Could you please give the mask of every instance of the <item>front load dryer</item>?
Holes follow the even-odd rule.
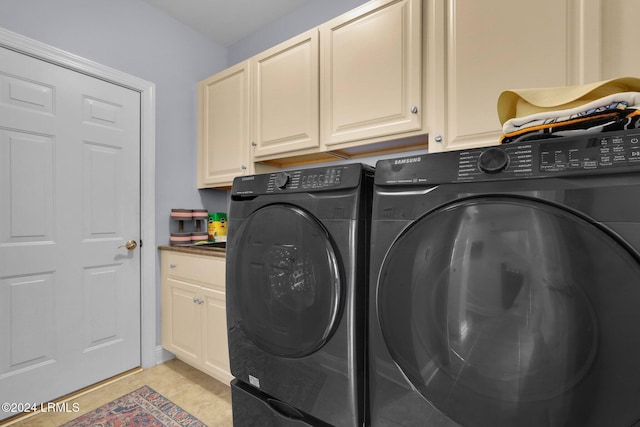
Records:
[[[476,427],[632,427],[640,418],[640,130],[556,139],[378,161],[376,168],[372,222],[372,247],[369,298],[371,426]]]
[[[240,177],[236,178],[232,187],[230,213],[228,222],[226,287],[228,332],[231,373],[241,383],[235,385],[234,420],[249,419],[258,415],[241,414],[250,406],[235,403],[252,395],[250,386],[258,392],[255,396],[266,396],[272,410],[282,410],[283,426],[299,412],[303,417],[295,421],[313,424],[313,420],[337,427],[363,425],[365,414],[365,345],[367,270],[373,168],[359,163]],[[262,403],[252,408],[267,408]]]

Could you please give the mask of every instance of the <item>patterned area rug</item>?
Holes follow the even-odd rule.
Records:
[[[202,422],[146,385],[138,389],[75,419],[62,425],[61,427],[134,427],[207,427]]]

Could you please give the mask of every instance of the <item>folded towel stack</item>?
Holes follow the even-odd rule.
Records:
[[[591,133],[640,128],[640,78],[624,77],[578,86],[552,88],[511,90],[501,93],[498,102],[498,113],[504,129],[500,142],[505,143],[574,135],[582,133]]]

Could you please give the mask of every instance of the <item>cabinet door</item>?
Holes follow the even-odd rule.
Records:
[[[162,341],[163,347],[172,352],[188,363],[200,363],[202,351],[202,316],[200,287],[165,276],[163,285],[162,306]]]
[[[255,145],[254,157],[286,153],[297,154],[301,150],[313,149],[318,152],[319,144],[319,109],[318,30],[314,29],[257,55],[251,60],[252,74],[252,121],[253,141]]]
[[[497,115],[497,101],[501,92],[508,89],[562,86],[580,84],[584,70],[577,59],[579,46],[578,36],[583,26],[576,2],[569,0],[543,0],[532,2],[505,0],[430,0],[426,38],[428,55],[427,80],[428,107],[427,118],[430,135],[429,151],[439,151],[497,144],[502,133],[502,128]]]
[[[226,320],[226,309],[225,294],[219,291],[203,288],[203,297],[204,301],[203,308],[203,334],[202,338],[203,346],[203,356],[202,361],[205,371],[222,382],[229,384],[232,378],[230,371],[228,348]]]
[[[421,93],[421,0],[379,0],[370,2],[325,24],[320,27],[321,53],[321,138],[328,146],[348,142],[416,131],[422,128]]]
[[[248,60],[211,77],[199,83],[198,88],[198,119],[199,123],[198,144],[198,187],[230,186],[235,177],[252,172],[249,161],[249,73]]]
[[[602,80],[625,76],[640,77],[640,56],[637,52],[638,48],[637,42],[640,38],[640,25],[638,25],[638,8],[639,4],[637,0],[626,0],[606,1],[601,0],[593,3],[602,3],[601,7],[602,19],[597,21],[602,23],[602,45],[601,60]]]

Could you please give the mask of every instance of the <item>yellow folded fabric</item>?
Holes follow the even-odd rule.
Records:
[[[621,92],[640,91],[640,78],[632,77],[621,77],[582,85],[546,88],[515,89],[502,92],[498,99],[497,108],[499,118],[502,124],[515,117],[522,117],[545,111],[563,110],[573,108],[612,94]]]

